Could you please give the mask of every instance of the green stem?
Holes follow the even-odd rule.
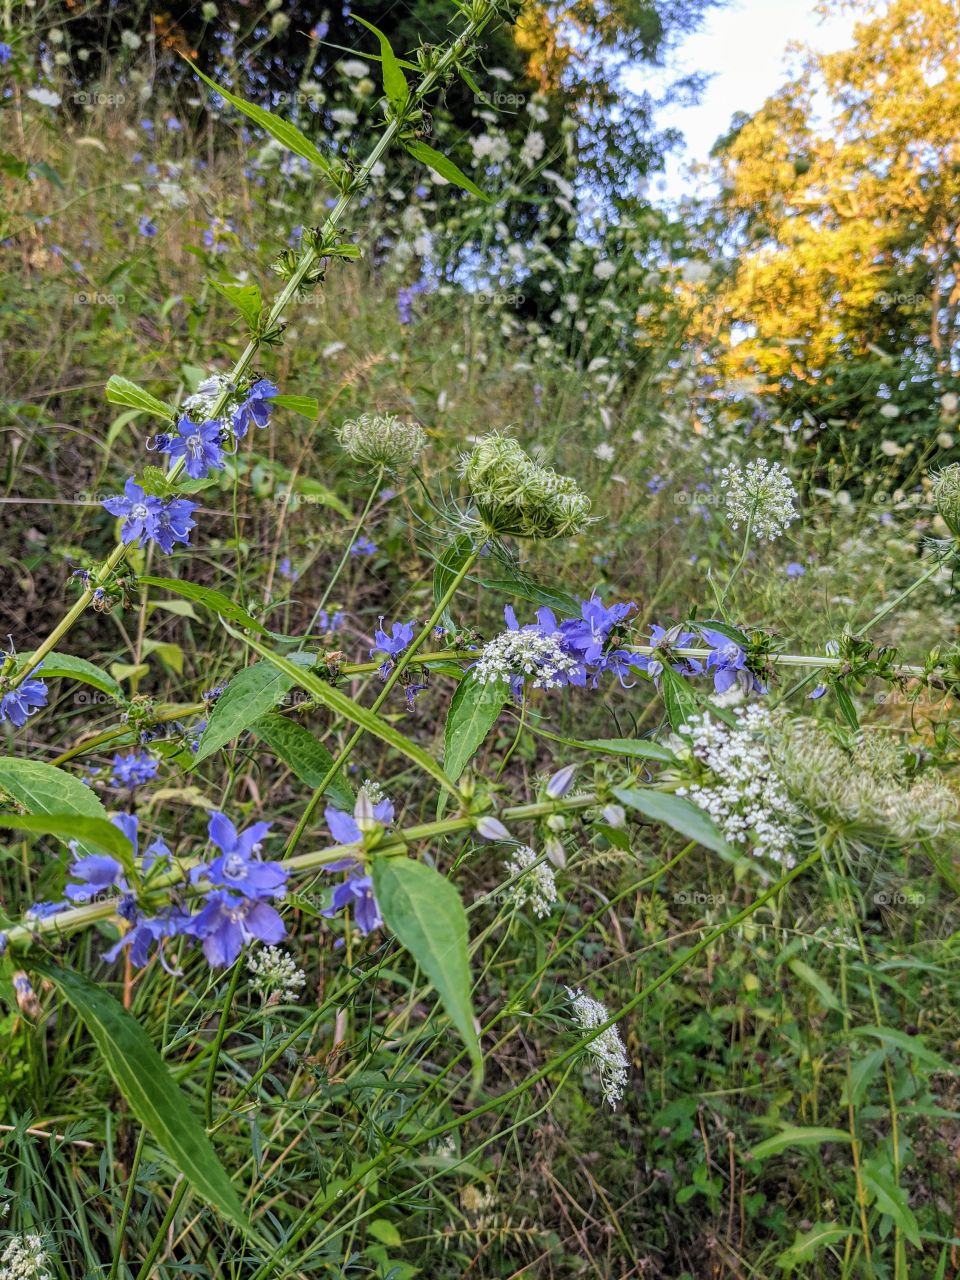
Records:
[[[108,1280],[115,1280],[118,1274],[126,1231],[126,1226],[132,1204],[136,1181],[146,1136],[146,1128],[141,1125],[130,1170],[120,1219],[117,1228],[113,1257],[109,1274]]]
[[[157,1280],[153,1271],[153,1265],[162,1247],[164,1240],[179,1207],[187,1192],[189,1185],[185,1176],[181,1175],[181,1181],[171,1200],[160,1226],[155,1235],[147,1255],[136,1276],[136,1280]]]
[[[437,604],[431,617],[401,656],[385,681],[381,690],[370,709],[374,714],[379,710],[419,649],[441,619],[447,607],[478,558],[485,544],[481,542],[472,550]],[[284,858],[289,858],[297,846],[309,822],[321,801],[327,786],[350,756],[365,731],[358,727],[335,758],[310,798],[285,850]]]
[[[209,1130],[213,1125],[213,1098],[217,1068],[219,1064],[220,1052],[226,1035],[232,1003],[239,984],[241,973],[241,964],[238,959],[234,965],[227,991],[225,995],[217,1032],[212,1049],[208,1068],[204,1104],[206,1125]]]
[[[304,647],[329,599],[333,589],[349,557],[351,551],[371,509],[374,501],[381,488],[384,476],[384,469],[380,468],[362,513],[352,532],[339,563],[324,592],[308,627],[300,648]]]

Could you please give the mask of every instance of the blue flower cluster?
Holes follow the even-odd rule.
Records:
[[[0,722],[8,720],[17,728],[23,727],[30,716],[37,710],[47,705],[48,691],[44,680],[27,678],[17,688],[4,693],[0,699]],[[38,668],[29,674],[33,676]]]
[[[382,615],[379,620],[380,624],[374,635],[375,644],[370,650],[370,657],[383,659],[379,670],[382,679],[386,680],[395,665],[395,660],[412,642],[414,634],[414,623],[411,621],[403,623],[393,623],[389,634],[384,628],[384,619]]]
[[[115,754],[112,760],[111,785],[116,788],[133,788],[153,780],[159,771],[159,760],[144,751],[138,752],[134,751],[125,755]]]
[[[207,417],[198,422],[187,416],[180,417],[176,433],[160,433],[148,443],[148,449],[183,461],[183,470],[190,479],[197,480],[225,467],[225,447],[231,435],[238,441],[244,438],[252,424],[262,429],[269,425],[272,399],[278,395],[278,388],[267,379],[259,379],[248,388],[243,398],[228,409],[229,421]],[[196,526],[192,516],[198,505],[185,498],[174,496],[160,497],[150,494],[131,476],[125,483],[123,494],[105,499],[102,504],[109,513],[122,519],[121,540],[126,546],[135,541],[142,547],[150,540],[165,554],[171,554],[175,543],[189,544],[189,531]],[[202,385],[209,392],[190,398],[211,409],[220,393],[221,383],[212,378]]]
[[[65,902],[38,904],[31,913],[41,917],[108,897],[117,899],[117,913],[129,926],[118,942],[103,955],[110,962],[126,951],[135,967],[146,964],[155,945],[162,951],[164,941],[178,936],[199,944],[212,968],[231,966],[245,944],[255,941],[270,945],[279,942],[287,933],[281,917],[269,900],[283,898],[288,872],[280,863],[261,860],[261,844],[271,828],[260,821],[241,833],[224,814],[211,811],[208,834],[219,855],[192,868],[189,882],[202,890],[201,906],[196,912],[179,905],[167,905],[154,912],[142,905],[119,859],[106,855],[77,856],[68,868],[69,882],[64,891]],[[112,822],[127,836],[133,846],[135,863],[148,897],[151,877],[172,868],[172,853],[160,838],[140,854],[138,817],[126,813],[113,816]]]
[[[712,673],[715,693],[724,695],[736,685],[744,692],[765,693],[766,689],[748,666],[746,652],[735,639],[720,631],[704,626],[697,626],[697,631],[685,630],[678,626],[666,629],[655,624],[651,629],[650,642],[661,654],[634,657],[634,666],[647,672],[658,686],[666,661],[677,674],[687,677],[707,672]],[[699,644],[709,650],[704,662],[690,655],[674,661],[673,650],[693,647]]]
[[[352,905],[355,925],[364,936],[383,923],[381,913],[373,891],[371,876],[365,874],[356,859],[348,857],[328,864],[323,869],[328,872],[347,872],[346,879],[334,888],[331,905],[320,913],[328,919]],[[365,838],[362,826],[368,828],[387,827],[394,819],[394,806],[388,798],[372,798],[364,788],[359,795],[353,816],[329,805],[325,811],[325,818],[335,842],[339,844],[361,846]]]

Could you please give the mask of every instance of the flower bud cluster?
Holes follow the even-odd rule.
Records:
[[[588,523],[591,502],[572,477],[563,476],[531,459],[515,440],[496,433],[480,438],[470,454],[461,458],[461,471],[483,523],[492,535],[547,540],[580,532]]]
[[[365,413],[356,419],[344,421],[336,430],[338,442],[352,460],[373,470],[382,469],[395,473],[407,472],[414,467],[427,444],[426,433],[417,423],[402,420],[394,414],[375,414]]]

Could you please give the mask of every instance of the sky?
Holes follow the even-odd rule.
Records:
[[[796,40],[828,52],[850,45],[854,19],[848,12],[823,22],[815,13],[815,0],[728,0],[722,8],[709,14],[702,30],[684,42],[673,59],[674,72],[709,71],[714,73],[698,106],[660,112],[659,123],[680,129],[686,138],[686,148],[668,160],[665,177],[654,180],[651,196],[659,200],[697,193],[702,186],[685,172],[691,161],[705,161],[714,142],[725,131],[736,111],[753,112],[788,77],[787,45]],[[636,87],[641,88],[646,73],[638,72]]]

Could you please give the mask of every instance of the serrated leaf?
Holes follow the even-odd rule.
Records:
[[[138,579],[141,584],[166,589],[183,598],[197,603],[209,609],[216,614],[262,634],[267,634],[266,628],[243,608],[221,592],[192,582],[154,576],[144,576]]]
[[[422,141],[415,141],[404,144],[410,155],[432,169],[449,182],[453,183],[485,202],[489,203],[490,199],[471,179],[464,174],[454,162]]]
[[[195,74],[216,93],[272,136],[282,147],[306,160],[328,175],[332,172],[331,164],[318,149],[296,126],[261,107],[247,101],[218,84],[190,63]]]
[[[237,282],[210,280],[210,284],[239,312],[252,333],[257,333],[263,302],[261,291],[256,284],[243,284]]]
[[[802,1263],[810,1261],[819,1250],[831,1244],[847,1239],[852,1233],[851,1228],[834,1223],[815,1223],[807,1232],[797,1232],[793,1244],[776,1258],[778,1266],[787,1271],[792,1270]]]
[[[59,817],[71,814],[108,821],[106,810],[94,792],[76,777],[57,767],[33,760],[4,757],[0,759],[0,789],[26,810],[29,815]],[[85,853],[97,853],[99,848],[80,837],[77,846]]]
[[[224,623],[226,630],[237,639],[241,639],[296,684],[312,694],[317,700],[367,732],[383,741],[418,765],[448,791],[457,795],[456,788],[439,764],[423,749],[374,713],[361,706],[339,690],[324,681],[311,671],[297,668],[287,657],[272,652],[253,638],[241,635]]]
[[[444,734],[444,770],[453,782],[459,778],[497,720],[510,692],[509,684],[504,681],[486,683],[478,682],[471,670],[460,682],[449,705]]]
[[[272,405],[293,411],[314,422],[319,415],[319,401],[314,397],[310,397],[291,395],[279,395],[272,398]]]
[[[803,1127],[789,1126],[777,1134],[755,1145],[751,1150],[751,1157],[755,1159],[763,1159],[792,1147],[819,1146],[829,1142],[851,1142],[850,1133],[840,1129],[825,1127]]]
[[[167,474],[162,468],[151,465],[146,465],[138,479],[146,495],[164,498],[171,495],[176,489],[167,478]]]
[[[66,678],[89,685],[119,701],[124,701],[123,690],[114,678],[91,662],[71,655],[51,652],[42,660],[38,674],[39,678]],[[25,661],[29,667],[32,658],[28,657]]]
[[[547,587],[535,581],[522,571],[518,570],[511,573],[508,578],[500,580],[484,580],[482,584],[485,588],[498,593],[507,593],[529,601],[539,606],[551,608],[558,614],[579,617],[581,609],[580,601],[567,593]]]
[[[122,1095],[177,1171],[184,1174],[195,1191],[226,1220],[254,1240],[259,1240],[243,1211],[240,1199],[210,1140],[193,1110],[191,1100],[178,1086],[141,1024],[99,985],[76,972],[63,969],[45,960],[31,960],[31,968],[56,985],[83,1023]]]
[[[125,378],[113,374],[105,385],[106,399],[111,403],[131,407],[151,414],[169,421],[175,417],[176,412],[173,407],[161,401],[135,383]]]
[[[635,787],[613,787],[613,794],[623,804],[641,813],[650,820],[668,826],[683,836],[731,861],[739,861],[744,855],[727,842],[706,812],[684,797],[670,793]]]
[[[287,673],[266,662],[260,662],[239,671],[231,678],[225,691],[217,700],[212,709],[192,761],[198,764],[236,738],[264,715],[274,709],[279,699],[293,687],[295,680]],[[291,664],[311,665],[315,660],[310,654],[300,653],[292,655]]]
[[[268,714],[253,723],[252,729],[270,748],[308,787],[317,788],[326,776],[333,763],[333,757],[327,748],[307,729],[295,721],[276,714]],[[341,809],[352,811],[355,803],[353,792],[339,771],[325,787],[325,791]]]
[[[374,891],[384,921],[414,958],[435,988],[447,1013],[459,1032],[470,1054],[476,1082],[482,1077],[482,1056],[472,1009],[467,920],[460,896],[455,887],[435,869],[415,860],[402,857],[373,857],[372,868]]]
[[[351,17],[375,34],[380,44],[383,88],[387,99],[396,110],[401,110],[409,99],[409,89],[405,77],[388,39],[378,28],[355,12],[351,12]]]

